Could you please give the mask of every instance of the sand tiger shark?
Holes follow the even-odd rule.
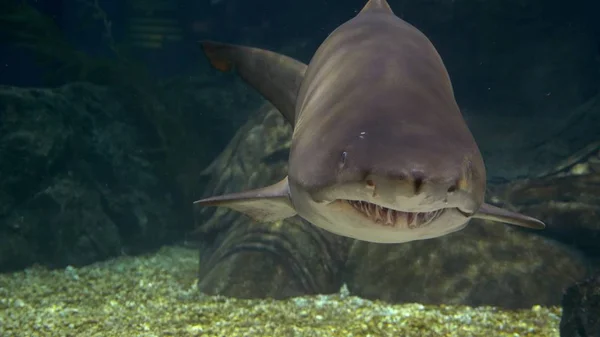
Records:
[[[207,41],[201,41],[203,50],[213,67],[223,71],[236,70],[238,74],[276,107],[293,127],[287,177],[272,186],[198,200],[195,204],[227,207],[246,214],[257,221],[270,222],[298,215],[314,225],[333,233],[365,241],[381,243],[399,243],[438,237],[460,230],[473,218],[481,218],[540,230],[546,226],[539,220],[485,203],[486,171],[481,153],[457,105],[449,75],[440,56],[428,38],[416,28],[395,15],[386,0],[370,0],[357,15],[334,30],[319,47],[308,65],[287,56],[258,48]]]

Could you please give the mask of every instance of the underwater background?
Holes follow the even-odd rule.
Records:
[[[193,206],[196,199],[270,185],[286,175],[292,129],[278,111],[240,78],[213,70],[198,43],[206,39],[267,48],[307,63],[324,39],[338,26],[358,14],[366,0],[121,0],[0,0],[0,336],[527,336],[600,337],[600,18],[600,2],[593,0],[388,0],[396,15],[419,28],[434,44],[449,71],[458,104],[482,152],[487,167],[487,202],[544,220],[547,228],[537,231],[476,219],[459,232],[433,239],[388,245],[360,241],[332,234],[296,217],[269,223],[258,222],[228,209]]]

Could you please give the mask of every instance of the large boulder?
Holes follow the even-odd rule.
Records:
[[[575,284],[567,289],[564,294],[562,302],[562,315],[560,325],[560,337],[596,337],[600,336],[600,275]]]
[[[168,185],[146,148],[147,141],[135,114],[125,108],[116,91],[81,82],[54,89],[39,89],[0,87],[0,270],[17,269],[35,263],[56,267],[85,264],[122,254],[134,253],[154,248],[181,235],[181,218],[174,203],[173,187]]]
[[[352,246],[346,266],[346,280],[350,292],[365,298],[385,300],[391,302],[413,302],[433,304],[461,304],[473,306],[490,305],[508,308],[529,308],[534,305],[559,305],[563,288],[588,275],[587,260],[572,249],[547,239],[518,230],[502,224],[475,220],[466,228],[458,232],[439,238],[396,245],[383,245],[357,241]]]
[[[517,180],[496,189],[490,193],[490,197],[502,206],[516,209],[529,215],[544,219],[547,229],[535,233],[548,237],[577,249],[589,257],[595,259],[600,259],[600,193],[600,136],[596,136],[599,140],[592,143],[561,161],[539,176],[534,178]]]
[[[196,211],[198,218],[197,236],[201,245],[199,290],[209,294],[222,294],[244,298],[284,298],[297,295],[308,294],[333,293],[339,290],[342,284],[342,269],[350,240],[324,231],[297,217],[273,223],[255,223],[243,215],[224,208],[198,207]],[[287,150],[292,131],[277,110],[267,103],[239,130],[225,150],[203,173],[211,177],[203,196],[219,195],[241,190],[260,187],[277,181],[286,175]]]

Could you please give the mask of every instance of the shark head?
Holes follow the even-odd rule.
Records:
[[[374,242],[403,242],[440,236],[463,228],[483,202],[486,187],[484,163],[478,147],[459,110],[445,66],[431,42],[418,30],[395,16],[383,1],[371,1],[359,15],[336,29],[318,49],[305,75],[306,80],[300,88],[298,100],[299,111],[291,148],[288,177],[291,199],[296,212],[309,221],[335,233]]]
[[[290,152],[290,166],[288,179],[290,199],[297,213],[310,222],[337,234],[374,242],[404,242],[441,236],[463,228],[480,207],[483,202],[486,186],[483,160],[470,133],[455,131],[464,128],[448,127],[437,131],[435,125],[448,125],[442,121],[426,129],[407,121],[396,122],[381,117],[375,110],[367,114],[355,113],[365,117],[365,121],[356,120],[356,126],[342,126],[321,137],[305,137],[299,132]]]
[[[271,221],[297,215],[317,226],[337,234],[370,242],[395,243],[439,237],[464,228],[471,218],[482,218],[530,228],[544,228],[542,221],[483,203],[486,187],[486,171],[481,154],[456,102],[449,76],[440,56],[428,38],[413,26],[394,15],[385,0],[371,0],[358,15],[333,31],[318,49],[308,65],[276,53],[255,48],[206,42],[202,45],[213,67],[222,70],[236,68],[242,78],[256,88],[279,109],[294,128],[289,159],[288,176],[276,184],[264,188],[199,200],[198,204],[225,206],[244,213],[259,221]]]
[[[319,90],[300,90],[300,101],[305,103],[296,125],[290,152],[288,179],[292,203],[297,212],[307,220],[335,233],[374,242],[403,242],[440,236],[463,228],[483,203],[486,186],[486,171],[480,151],[457,106],[443,64],[426,39],[413,53],[426,55],[420,59],[430,63],[416,63],[410,68],[403,68],[404,57],[388,59],[374,53],[364,56],[359,48],[345,57],[349,67],[369,68],[351,76],[347,73],[339,76],[350,86],[368,82],[372,79],[385,79],[389,72],[419,85],[401,91],[404,83],[391,80],[388,86],[383,80],[344,100],[336,99],[335,88],[328,90],[329,94],[317,99],[313,97]],[[325,76],[337,76],[325,62],[322,67],[305,75],[310,79]],[[396,47],[412,52],[400,43],[381,52],[393,54]],[[351,34],[353,21],[349,27],[343,27],[337,32]],[[422,76],[433,68],[438,76]],[[391,38],[384,33],[376,35],[383,40]],[[332,43],[336,43],[336,35],[331,34]],[[339,58],[333,57],[338,64],[344,64]],[[320,85],[324,82],[306,82]],[[341,38],[339,44],[348,43]]]

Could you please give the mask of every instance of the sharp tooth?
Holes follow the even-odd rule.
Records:
[[[426,213],[425,214],[425,221],[428,222],[430,221],[433,215],[433,212],[428,212]]]
[[[386,224],[393,225],[393,221],[392,220],[393,214],[392,214],[394,211],[390,209],[388,209],[386,213]]]
[[[427,220],[426,221],[428,213],[418,213],[417,218],[417,224],[420,224],[418,225],[424,224]]]
[[[407,214],[407,225],[411,226],[413,222],[415,217],[415,213],[410,212],[408,213]]]

